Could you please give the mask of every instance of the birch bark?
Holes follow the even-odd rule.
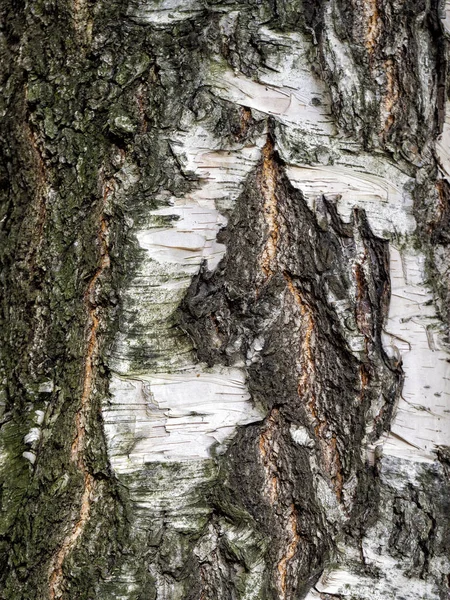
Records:
[[[450,590],[450,398],[449,305],[450,125],[447,74],[450,5],[433,0],[249,0],[245,2],[193,0],[44,0],[8,2],[1,3],[1,260],[0,535],[0,594],[3,599],[231,600],[366,599],[445,600]]]

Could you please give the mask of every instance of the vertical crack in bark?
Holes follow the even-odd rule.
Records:
[[[304,397],[310,391],[311,397],[308,403],[308,406],[313,417],[314,421],[319,421],[317,413],[314,390],[312,389],[311,382],[314,372],[314,359],[312,349],[312,338],[314,330],[314,321],[312,312],[308,306],[304,301],[299,291],[296,287],[290,275],[285,272],[284,276],[289,291],[296,304],[300,309],[300,313],[304,322],[305,334],[302,343],[300,364],[301,362],[301,373],[298,385],[298,394],[300,398]]]
[[[235,134],[235,140],[238,141],[245,140],[250,128],[252,121],[252,113],[250,108],[243,106],[240,109],[240,127],[239,131]]]
[[[313,384],[315,373],[315,363],[312,344],[315,324],[311,309],[302,297],[289,274],[285,272],[284,276],[289,291],[300,311],[304,324],[304,338],[302,342],[300,363],[301,371],[298,384],[298,398],[309,398],[307,405],[313,420],[315,435],[320,446],[325,468],[328,473],[339,503],[342,498],[343,481],[341,460],[337,446],[337,439],[334,433],[330,441],[324,438],[324,434],[328,426],[327,421],[319,417],[317,407],[315,390]]]
[[[278,498],[279,492],[279,475],[276,460],[276,450],[274,436],[279,419],[279,409],[273,409],[267,419],[267,423],[266,427],[262,432],[259,439],[259,449],[263,464],[265,476],[265,494],[272,506],[274,505]]]
[[[390,58],[385,59],[383,64],[386,80],[384,97],[382,102],[381,117],[382,136],[386,136],[391,128],[395,121],[395,117],[392,113],[399,99],[399,88],[395,58]],[[375,78],[378,70],[377,65],[374,61],[375,57],[374,55],[378,45],[382,28],[382,20],[378,6],[378,0],[365,0],[363,3],[363,11],[367,26],[365,45],[369,56],[371,73],[373,78]]]
[[[384,97],[383,104],[384,113],[383,118],[383,134],[387,134],[391,128],[395,120],[395,117],[392,112],[398,101],[399,97],[399,91],[396,65],[393,59],[389,58],[384,63],[384,67],[386,75],[386,93]]]
[[[265,480],[264,493],[272,507],[278,502],[280,491],[280,473],[277,462],[278,454],[278,443],[275,436],[280,426],[280,413],[278,409],[274,408],[268,417],[265,429],[261,433],[259,440],[259,448],[264,468]],[[278,590],[280,600],[285,600],[287,596],[287,575],[290,562],[297,552],[300,537],[297,532],[298,515],[293,502],[289,507],[287,514],[283,515],[283,527],[288,537],[287,544],[276,565],[276,583]]]
[[[276,162],[274,152],[274,142],[269,133],[262,151],[262,163],[257,182],[263,198],[263,214],[268,230],[268,236],[260,258],[260,264],[264,277],[264,283],[271,279],[277,270],[277,257],[281,240],[278,205],[276,192],[279,176],[279,168]],[[280,426],[280,413],[278,409],[274,408],[267,419],[265,428],[261,433],[259,439],[259,450],[264,470],[265,487],[264,492],[272,508],[278,502],[281,489],[278,461],[278,443],[275,437]],[[297,512],[292,502],[287,512],[281,516],[282,526],[288,537],[287,542],[275,567],[275,580],[278,591],[279,600],[285,600],[287,596],[287,579],[289,564],[297,552],[299,541],[299,536],[297,532]],[[313,321],[312,316],[303,302],[290,277],[285,274],[285,278],[291,293],[300,307],[302,317],[306,320],[306,332],[305,339],[302,345],[302,356],[304,364],[302,387],[306,387],[313,370],[313,358],[310,344],[313,330]]]
[[[363,8],[367,24],[365,45],[370,57],[372,56],[376,48],[380,31],[380,20],[377,0],[369,0],[364,2]]]
[[[277,565],[278,583],[280,595],[280,600],[286,600],[287,596],[287,582],[286,584],[289,563],[295,555],[298,548],[300,537],[297,531],[297,524],[298,520],[297,516],[297,512],[294,504],[291,504],[290,509],[290,514],[288,518],[287,529],[290,538],[285,552]]]
[[[100,307],[96,298],[96,293],[99,279],[110,266],[110,260],[108,244],[108,226],[104,211],[107,200],[114,188],[113,183],[104,183],[103,192],[103,201],[97,238],[100,249],[100,260],[99,265],[91,279],[84,295],[84,302],[88,317],[87,349],[84,364],[83,385],[80,406],[75,418],[76,435],[71,447],[71,459],[83,476],[83,488],[78,519],[70,532],[63,541],[58,553],[52,562],[49,579],[49,594],[50,600],[54,600],[62,597],[63,569],[64,562],[75,546],[77,541],[82,534],[89,519],[96,485],[93,475],[89,472],[84,453],[86,442],[86,426],[91,408],[91,398],[95,375],[95,364],[99,351],[99,343],[98,332],[100,324]]]
[[[258,184],[263,197],[263,213],[268,229],[269,234],[262,252],[260,262],[263,273],[266,281],[272,277],[276,269],[276,261],[280,237],[276,191],[277,180],[279,174],[277,165],[274,156],[274,142],[269,134],[266,143],[262,149],[262,155],[263,159],[261,169],[258,175]]]
[[[90,15],[89,7],[86,0],[73,0],[73,9],[74,29],[81,43],[86,46],[90,45],[92,40],[93,20]]]

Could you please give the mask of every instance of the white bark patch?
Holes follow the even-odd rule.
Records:
[[[164,26],[178,21],[182,21],[192,17],[203,9],[202,3],[197,0],[138,0],[130,4],[127,14],[130,18],[143,24],[148,23]]]
[[[268,74],[264,77],[265,83],[254,81],[242,75],[235,75],[233,71],[221,68],[212,69],[209,82],[217,94],[231,102],[274,116],[283,124],[300,126],[313,135],[331,135],[334,130],[327,107],[319,106],[313,103],[313,98],[317,98],[322,105],[322,92],[317,92],[313,95],[312,90],[305,85],[301,90],[282,85],[278,87],[274,81],[279,82],[279,77],[270,78]]]
[[[264,26],[258,30],[259,43],[268,49],[264,67],[259,69],[257,78],[253,79],[235,73],[229,68],[217,63],[212,63],[207,81],[217,95],[233,103],[250,108],[274,117],[281,123],[293,128],[292,137],[298,142],[298,135],[308,137],[308,145],[312,140],[318,142],[337,135],[330,109],[330,100],[325,84],[313,74],[308,56],[310,45],[300,33],[282,33],[273,31]]]
[[[24,458],[29,461],[33,466],[36,460],[36,455],[34,452],[30,451],[26,451],[22,453],[23,458]]]
[[[40,427],[44,421],[45,416],[45,412],[41,410],[36,410],[35,413],[35,418],[36,422]]]
[[[264,144],[261,138],[259,146],[239,147],[232,150],[215,149],[217,142],[203,127],[197,127],[190,132],[180,136],[171,144],[186,172],[196,175],[200,181],[199,187],[184,198],[174,198],[170,200],[172,206],[161,208],[151,213],[156,216],[172,216],[177,219],[168,227],[139,232],[138,237],[141,247],[147,250],[153,260],[183,265],[185,271],[192,275],[196,273],[202,260],[206,260],[211,271],[217,266],[225,251],[225,247],[216,241],[218,230],[226,225],[226,219],[216,208],[216,202],[233,203],[240,191],[243,181],[260,157],[260,147]]]
[[[117,473],[130,472],[150,462],[181,461],[207,459],[213,446],[222,444],[233,435],[237,425],[249,423],[262,418],[262,413],[251,405],[242,371],[238,369],[213,369],[206,373],[199,365],[197,369],[174,374],[146,374],[137,379],[122,378],[114,376],[111,383],[112,403],[104,412],[106,434],[110,450],[111,464]]]
[[[439,161],[443,176],[448,180],[450,179],[450,102],[447,102],[445,108],[445,120],[443,126],[443,130],[436,143],[436,149]],[[449,20],[450,23],[450,8],[448,8]]]
[[[384,452],[399,457],[414,459],[432,458],[432,452],[436,445],[450,445],[450,355],[442,339],[442,325],[437,316],[432,293],[425,285],[424,263],[426,257],[410,249],[400,251],[391,245],[391,281],[392,291],[387,330],[384,340],[386,348],[401,356],[405,379],[402,395],[388,441],[385,445]]]
[[[303,427],[296,427],[292,425],[290,429],[291,437],[298,445],[307,447],[312,448],[314,447],[314,442],[307,428]]]
[[[354,165],[322,166],[291,166],[287,168],[287,173],[293,185],[303,192],[312,209],[315,199],[322,194],[329,198],[335,199],[339,213],[344,220],[348,221],[354,208],[359,207],[366,211],[373,231],[380,236],[394,232],[404,234],[413,232],[415,228],[415,222],[412,212],[413,201],[411,195],[407,190],[407,185],[411,180],[392,166],[379,160],[375,161],[367,156],[367,164],[363,166],[360,156]]]
[[[45,412],[41,410],[34,411],[34,416],[33,420],[36,425],[30,429],[28,433],[24,436],[23,441],[24,445],[29,447],[22,454],[23,457],[30,461],[31,464],[34,465],[36,458],[36,452],[38,445],[39,440],[41,439],[42,431],[41,427],[43,423],[45,416]]]
[[[227,223],[219,208],[231,209],[249,172],[256,166],[265,137],[248,146],[236,144],[224,150],[213,136],[203,128],[187,121],[182,132],[169,142],[185,172],[198,179],[197,187],[182,198],[165,198],[165,205],[149,214],[147,226],[135,233],[144,253],[137,273],[124,295],[125,323],[118,337],[110,366],[116,371],[111,380],[111,397],[103,406],[108,451],[112,467],[128,488],[134,505],[135,531],[164,529],[167,535],[198,532],[204,527],[210,511],[202,489],[217,476],[211,455],[224,450],[239,425],[261,420],[264,414],[250,402],[245,380],[245,370],[240,366],[209,369],[195,361],[189,339],[173,325],[173,315],[202,262],[206,261],[210,269],[216,268],[226,248],[216,242],[217,232]],[[183,583],[167,579],[153,565],[158,598],[169,600],[183,597]],[[127,585],[126,598],[139,589],[129,565],[124,565],[120,577]],[[178,552],[178,541],[172,547]]]
[[[418,579],[405,576],[399,568],[395,568],[395,561],[384,556],[384,560],[375,564],[383,571],[383,579],[377,579],[376,586],[372,578],[358,575],[345,568],[339,568],[329,571],[325,571],[315,586],[306,596],[304,600],[316,600],[323,597],[322,594],[333,594],[341,596],[354,598],[357,589],[357,597],[362,599],[369,598],[373,600],[382,600],[398,598],[398,593],[406,600],[435,600],[436,596],[433,591],[433,585]]]
[[[265,138],[257,139],[255,145],[246,146],[237,144],[228,150],[220,150],[220,142],[202,127],[186,122],[186,130],[170,142],[185,172],[198,177],[198,186],[183,198],[171,197],[165,200],[168,205],[149,213],[149,226],[137,232],[137,238],[146,255],[139,272],[126,293],[126,310],[135,314],[140,332],[138,337],[121,333],[118,337],[114,354],[113,368],[125,376],[133,371],[130,355],[144,344],[150,353],[158,353],[158,372],[182,367],[195,369],[190,352],[189,343],[174,332],[171,319],[202,261],[206,259],[209,269],[214,269],[224,254],[225,247],[216,241],[217,232],[226,224],[226,219],[217,208],[230,209],[241,190],[247,174],[256,166]],[[165,224],[160,225],[165,216]]]
[[[29,433],[24,436],[24,443],[27,444],[32,444],[40,439],[41,433],[41,429],[37,427],[33,427],[29,432]]]
[[[119,355],[114,365],[121,377],[114,377],[111,385],[112,399],[110,406],[104,408],[108,438],[113,466],[120,472],[128,471],[148,462],[207,458],[213,445],[224,441],[233,434],[237,425],[261,419],[261,413],[252,406],[245,385],[244,370],[223,368],[208,372],[200,365],[195,365],[184,347],[162,347],[164,332],[172,327],[170,319],[187,287],[204,259],[208,260],[210,268],[216,266],[225,249],[215,241],[218,230],[226,221],[215,208],[214,202],[222,179],[229,175],[229,196],[238,194],[238,185],[259,157],[254,148],[238,150],[221,163],[210,149],[184,146],[184,152],[188,157],[187,164],[202,175],[206,184],[183,199],[174,199],[175,206],[155,210],[154,215],[177,215],[181,218],[173,222],[175,226],[142,231],[137,234],[141,247],[147,251],[149,258],[131,294],[135,305],[144,313],[139,316],[144,334],[157,335],[154,349],[160,354],[158,372],[151,371],[132,375],[130,352],[136,346],[123,335],[118,349]],[[234,182],[232,172],[236,167],[241,177]],[[169,367],[176,370],[170,373],[163,373]],[[147,295],[150,289],[153,297]],[[172,265],[171,271],[166,265]]]
[[[38,389],[39,393],[49,393],[53,392],[54,388],[54,382],[51,380],[46,380],[39,384]]]
[[[153,259],[161,263],[167,262],[177,264],[182,264],[195,274],[202,260],[206,259],[210,267],[214,268],[223,256],[224,246],[216,242],[217,231],[224,223],[217,210],[191,206],[175,206],[162,208],[152,213],[159,216],[165,216],[180,217],[174,223],[174,227],[141,232],[138,235],[140,246],[148,251]]]

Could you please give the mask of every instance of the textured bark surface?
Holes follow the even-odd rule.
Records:
[[[447,82],[450,5],[433,0],[249,0],[245,2],[193,0],[1,0],[0,251],[1,276],[0,517],[0,597],[9,600],[147,600],[447,599],[450,592],[450,410],[449,296],[450,107]]]

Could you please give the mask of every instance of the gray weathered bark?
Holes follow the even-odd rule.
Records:
[[[1,24],[1,269],[0,532],[0,588],[2,599],[307,600],[337,598],[448,599],[450,587],[449,470],[450,466],[449,239],[450,130],[447,71],[450,8],[436,0],[250,0],[243,2],[196,0],[16,0],[3,0]]]

